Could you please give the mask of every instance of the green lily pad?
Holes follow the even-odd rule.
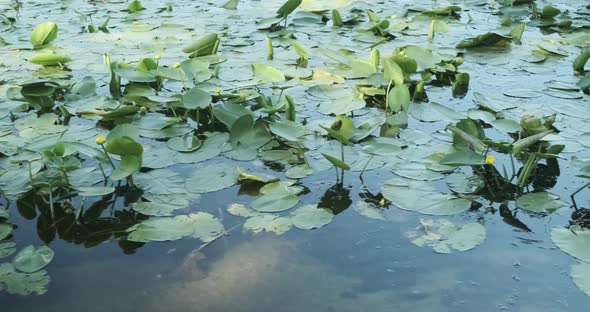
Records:
[[[4,223],[0,224],[0,240],[4,239],[9,236],[13,229],[12,225]]]
[[[137,202],[130,205],[134,210],[142,214],[152,216],[172,216],[176,210],[184,209],[188,206],[184,205],[176,205],[163,203],[153,202]]]
[[[182,136],[170,138],[167,142],[167,146],[171,149],[180,152],[192,152],[200,148],[202,144],[202,141],[195,137],[191,132]]]
[[[299,202],[299,198],[295,195],[288,192],[281,192],[279,193],[271,193],[267,195],[263,195],[256,199],[251,205],[254,210],[261,212],[277,212],[287,210],[295,206]]]
[[[114,192],[115,188],[111,186],[101,187],[103,186],[96,186],[94,187],[77,187],[79,197],[80,196],[102,196],[110,194]]]
[[[402,209],[412,211],[433,215],[449,215],[465,211],[469,209],[472,203],[469,200],[457,197],[451,194],[445,194],[438,191],[429,183],[414,181],[407,181],[394,178],[385,182],[385,184],[382,189],[383,196],[393,204]]]
[[[371,219],[380,220],[384,221],[387,220],[383,215],[382,210],[376,207],[375,205],[368,203],[364,201],[358,201],[354,207],[354,208],[359,214]]]
[[[236,166],[223,163],[212,163],[210,164],[200,164],[195,167],[193,172],[187,179],[185,183],[186,189],[194,193],[204,193],[218,191],[236,184],[239,176],[239,173]]]
[[[50,279],[45,270],[38,271],[33,273],[24,273],[18,272],[12,264],[8,263],[0,264],[0,289],[3,288],[10,294],[23,296],[31,294],[43,295],[47,292],[47,288],[50,282]]]
[[[516,200],[516,205],[520,208],[529,211],[537,213],[551,213],[561,208],[565,207],[569,207],[569,204],[565,202],[560,200],[558,195],[547,192],[539,192],[535,193],[531,193],[525,194],[520,197]]]
[[[580,262],[572,266],[570,273],[570,275],[578,288],[583,291],[586,295],[590,296],[590,263]]]
[[[420,219],[421,225],[416,228],[416,230],[407,232],[406,234],[413,244],[422,247],[429,247],[438,253],[450,253],[454,250],[462,252],[470,250],[482,243],[485,239],[486,235],[485,227],[478,223],[471,223],[459,225],[446,220]]]
[[[573,226],[568,229],[564,228],[553,228],[551,232],[551,239],[556,246],[564,252],[584,262],[590,263],[590,229],[582,228],[578,226]]]
[[[139,242],[162,241],[169,241],[176,240],[187,237],[193,237],[198,238],[204,242],[210,242],[223,233],[224,229],[220,221],[210,214],[201,212],[185,215],[181,215],[173,217],[154,217],[133,226],[127,229],[128,234],[127,239],[131,241]]]
[[[264,215],[247,207],[246,205],[242,204],[235,203],[230,205],[227,209],[228,212],[234,216],[245,217],[247,218],[262,215]]]
[[[463,173],[453,173],[446,178],[446,182],[449,187],[453,192],[463,194],[470,194],[475,193],[482,189],[485,185],[485,183],[481,177],[473,175],[469,176]]]
[[[202,89],[196,88],[192,88],[184,94],[183,99],[183,103],[185,108],[190,109],[202,109],[206,108],[210,106],[212,102],[212,98],[210,94]]]
[[[328,209],[323,208],[319,208],[315,205],[304,205],[294,211],[290,213],[290,218],[294,226],[300,229],[308,230],[310,229],[319,228],[324,226],[331,222],[334,216],[332,211]]]
[[[0,207],[0,218],[8,219],[10,214],[9,215],[9,211],[2,207]]]
[[[292,223],[290,219],[285,217],[280,217],[276,215],[272,214],[261,214],[248,218],[244,224],[244,229],[249,230],[255,233],[259,233],[263,231],[268,232],[272,232],[278,235],[280,235],[286,232],[292,228]]]
[[[519,98],[535,98],[540,97],[543,95],[539,92],[537,92],[529,89],[517,88],[510,88],[512,89],[507,89],[503,91],[503,94],[510,97]]]
[[[4,258],[9,256],[16,252],[16,243],[12,242],[7,242],[3,243],[0,243],[0,258]]]
[[[13,260],[14,267],[21,271],[27,273],[32,273],[40,270],[47,266],[53,259],[55,254],[53,250],[46,246],[36,247],[31,245],[26,247],[19,251]]]

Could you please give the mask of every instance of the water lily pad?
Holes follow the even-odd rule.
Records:
[[[308,230],[310,229],[319,228],[331,222],[334,216],[331,210],[323,208],[319,208],[314,205],[304,205],[291,213],[290,216],[292,222],[294,226],[300,229]]]
[[[574,265],[573,265],[571,269],[570,274],[574,282],[580,290],[582,290],[586,295],[590,296],[590,263],[580,262]]]
[[[538,192],[536,193],[531,193],[525,194],[520,197],[516,200],[516,204],[519,208],[524,209],[528,211],[539,213],[551,213],[561,208],[565,207],[569,207],[569,204],[565,202],[560,200],[558,195],[547,192]]]
[[[111,186],[96,186],[94,187],[77,187],[79,197],[80,196],[102,196],[110,194],[114,192],[115,188]]]
[[[397,175],[403,177],[415,180],[428,181],[432,181],[441,179],[445,176],[435,171],[427,169],[427,163],[412,162],[408,162],[399,160],[396,160],[387,165],[387,168]]]
[[[529,89],[517,88],[513,88],[511,89],[507,89],[503,91],[503,94],[510,97],[521,98],[535,98],[540,97],[543,95],[539,92],[537,92]]]
[[[485,185],[485,183],[481,177],[473,175],[469,176],[463,173],[458,172],[450,175],[446,178],[446,182],[449,187],[453,192],[463,194],[470,194],[475,193],[482,189]]]
[[[31,245],[26,247],[19,251],[13,260],[14,267],[21,271],[27,273],[32,273],[40,270],[47,266],[53,259],[55,253],[52,249],[46,246],[36,247]]]
[[[471,223],[459,225],[446,220],[420,219],[421,225],[416,228],[416,230],[407,232],[406,234],[413,244],[422,247],[429,247],[438,253],[450,253],[454,250],[462,252],[467,251],[474,248],[483,242],[486,236],[485,227],[478,223]]]
[[[569,91],[550,89],[548,89],[543,91],[544,94],[557,98],[568,99],[579,99],[584,98],[582,94],[576,91]]]
[[[272,214],[263,214],[251,217],[244,222],[244,229],[249,230],[255,233],[259,233],[263,231],[270,232],[280,235],[286,232],[291,229],[292,223],[290,219],[285,217],[280,217],[276,215]]]
[[[239,174],[237,168],[233,165],[222,163],[214,163],[206,165],[202,164],[198,165],[192,170],[194,170],[190,177],[186,180],[185,186],[190,192],[199,193],[204,193],[217,191],[234,185],[237,181]]]
[[[230,205],[227,209],[227,211],[231,214],[235,216],[244,217],[248,217],[246,218],[262,215],[262,213],[253,210],[247,207],[246,205],[242,204],[235,203]]]
[[[0,258],[4,258],[9,256],[16,252],[16,243],[12,242],[7,242],[3,243],[0,243]]]
[[[201,239],[204,243],[211,241],[223,233],[224,229],[220,221],[210,214],[201,212],[186,215],[181,215],[173,217],[154,217],[133,226],[127,229],[128,234],[127,239],[131,241],[139,242],[162,241],[168,241],[177,240],[189,236]]]
[[[394,178],[386,182],[382,189],[383,196],[393,204],[402,209],[433,215],[449,215],[465,211],[469,209],[472,204],[469,200],[457,197],[451,194],[445,194],[438,191],[429,183],[425,182],[411,181],[407,181]]]
[[[202,144],[202,141],[196,138],[193,134],[190,133],[185,135],[171,138],[167,142],[167,146],[171,149],[180,152],[192,152],[200,148]]]
[[[251,205],[254,210],[261,212],[277,212],[287,210],[295,206],[299,202],[299,198],[297,196],[287,192],[281,192],[279,193],[273,193],[266,195],[261,196],[254,201]]]
[[[18,272],[12,264],[8,263],[0,264],[0,289],[3,288],[10,294],[19,295],[23,295],[23,296],[31,294],[43,295],[47,292],[47,288],[50,282],[50,279],[45,270],[38,271],[33,273],[24,273]]]
[[[12,225],[4,223],[0,224],[0,240],[4,239],[9,236],[13,229]]]
[[[378,208],[374,205],[366,202],[364,201],[358,201],[354,207],[354,208],[359,214],[371,219],[379,220],[383,220],[383,221],[387,220],[383,215],[382,210]]]
[[[551,239],[556,246],[564,252],[584,262],[590,263],[590,229],[582,228],[578,226],[573,226],[568,229],[564,228],[553,228],[551,232]]]
[[[509,119],[496,119],[490,123],[492,126],[500,131],[507,133],[515,133],[521,130],[521,127],[519,123],[513,120]]]
[[[163,203],[153,202],[137,202],[130,205],[134,210],[142,214],[152,216],[172,216],[176,210],[184,209],[188,206],[184,205],[176,205]]]

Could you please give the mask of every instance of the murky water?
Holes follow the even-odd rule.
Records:
[[[426,312],[461,311],[587,311],[590,299],[574,285],[568,275],[572,259],[554,247],[549,236],[550,228],[567,224],[571,211],[565,209],[545,218],[520,212],[517,217],[533,231],[527,232],[504,223],[498,213],[485,213],[484,208],[448,217],[454,221],[478,221],[486,226],[487,238],[483,244],[468,252],[443,255],[412,245],[403,233],[416,227],[421,215],[390,207],[383,211],[387,221],[363,218],[353,208],[365,190],[378,194],[384,181],[396,175],[387,170],[371,170],[364,174],[362,184],[356,172],[345,175],[344,185],[351,204],[344,203],[334,221],[321,229],[309,231],[291,231],[281,236],[243,232],[239,226],[201,250],[204,257],[194,256],[201,243],[194,239],[129,246],[122,248],[119,241],[112,239],[91,248],[56,238],[50,245],[57,255],[48,268],[52,280],[46,295],[21,297],[0,292],[1,311],[143,311],[422,311]],[[34,65],[21,65],[21,53],[12,48],[27,46],[28,30],[42,20],[59,21],[61,49],[70,54],[84,55],[70,63],[75,77],[87,75],[106,81],[107,74],[102,65],[102,53],[111,52],[111,58],[135,59],[161,53],[166,62],[184,57],[179,49],[196,33],[223,31],[231,34],[236,47],[226,46],[222,50],[233,58],[221,67],[220,78],[236,88],[242,84],[241,73],[253,60],[264,61],[263,33],[254,31],[253,22],[273,14],[283,1],[241,1],[240,11],[229,13],[217,6],[225,1],[173,1],[173,12],[155,13],[153,8],[164,8],[166,4],[155,1],[141,1],[149,10],[132,19],[120,11],[128,4],[114,1],[70,1],[54,3],[43,1],[23,1],[19,14],[18,31],[9,31],[0,35],[15,45],[1,47],[0,71],[9,85],[30,79]],[[459,111],[472,107],[471,94],[476,91],[518,106],[505,114],[518,117],[526,113],[544,115],[559,111],[558,123],[568,153],[559,162],[562,174],[551,191],[564,197],[583,184],[570,160],[572,156],[582,158],[590,156],[586,148],[575,140],[575,135],[590,130],[584,117],[572,113],[568,105],[581,105],[582,112],[589,112],[589,96],[574,100],[557,99],[541,93],[539,97],[520,99],[502,96],[502,92],[515,86],[538,91],[550,80],[577,82],[571,73],[571,58],[552,57],[540,65],[522,61],[537,44],[553,45],[560,35],[543,35],[540,31],[531,30],[521,45],[513,45],[508,52],[466,52],[463,70],[471,74],[470,93],[463,99],[452,98],[450,88],[428,87],[429,100]],[[441,33],[433,43],[425,42],[427,19],[410,24],[409,34],[378,47],[385,52],[402,45],[415,44],[435,49],[438,53],[454,55],[456,40],[487,31],[508,32],[510,27],[498,29],[499,19],[474,1],[458,1],[468,9],[448,33]],[[305,23],[305,12],[295,16],[299,40],[311,46],[347,47],[368,54],[368,44],[349,35],[335,36],[336,31],[326,26]],[[187,212],[204,211],[220,217],[228,230],[244,220],[228,214],[224,208],[236,202],[251,203],[252,197],[241,194],[239,185],[217,192],[204,194],[199,202],[191,205]],[[441,1],[367,1],[353,4],[359,8],[370,8],[383,17],[395,15],[411,5],[445,6]],[[334,171],[328,170],[300,180],[311,192],[300,197],[303,203],[317,203],[334,182]],[[41,244],[35,220],[28,220],[13,210],[10,221],[17,225],[13,239],[18,245]],[[114,15],[111,34],[80,34],[80,13],[91,17],[96,25],[107,15]],[[444,128],[445,122],[426,124],[410,117],[409,129],[434,130]],[[240,163],[243,168],[252,168],[271,173],[260,161]],[[582,1],[547,1],[557,6],[581,7]],[[0,1],[3,14],[11,14],[14,1]],[[579,194],[577,201],[584,206],[590,199],[590,192]],[[326,7],[346,7],[346,1],[328,1]],[[310,106],[301,114],[316,117],[318,113]],[[277,56],[278,60],[288,60],[293,56],[286,52]],[[303,1],[307,7],[318,6],[320,1]],[[572,54],[577,50],[570,46],[559,46]],[[126,209],[121,199],[113,208]]]

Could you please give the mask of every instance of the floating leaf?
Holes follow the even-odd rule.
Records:
[[[182,136],[170,138],[166,143],[169,148],[176,151],[181,152],[192,152],[200,148],[202,144],[202,141],[195,137],[191,132]]]
[[[294,226],[300,229],[307,230],[321,227],[331,222],[334,216],[331,210],[323,208],[319,208],[314,205],[305,205],[293,211],[290,215],[290,218]]]
[[[0,240],[2,240],[6,238],[11,233],[13,229],[12,225],[4,223],[1,223],[0,226]]]
[[[582,290],[586,295],[590,296],[590,263],[578,262],[577,264],[573,265],[571,269],[570,274],[574,282],[580,290]]]
[[[434,189],[430,183],[411,181],[407,181],[396,179],[391,179],[386,182],[382,189],[383,196],[393,204],[402,209],[406,210],[415,211],[426,214],[437,215],[449,215],[465,211],[469,209],[471,205],[470,201],[462,198],[458,198],[451,194],[445,194]]]
[[[114,192],[115,188],[111,186],[95,186],[93,187],[77,187],[79,197],[80,196],[102,196],[110,194]]]
[[[480,47],[503,46],[507,46],[513,38],[509,37],[497,34],[497,33],[490,32],[485,34],[476,37],[463,40],[455,47],[461,49],[467,49]]]
[[[480,190],[484,188],[485,184],[484,180],[480,177],[474,175],[468,176],[462,173],[453,173],[446,178],[446,182],[449,187],[453,192],[463,194],[469,194],[476,193]]]
[[[9,294],[20,295],[25,296],[34,293],[41,296],[47,292],[47,288],[50,282],[50,279],[45,270],[43,270],[29,274],[16,271],[13,265],[9,263],[0,264],[0,288],[4,288]]]
[[[378,220],[383,220],[383,221],[387,220],[383,215],[382,210],[381,210],[377,207],[364,201],[358,201],[354,208],[358,213],[368,218]]]
[[[0,243],[0,258],[4,258],[9,256],[16,252],[16,243],[12,242],[7,242],[3,243]]]
[[[559,200],[559,196],[548,192],[539,192],[535,193],[531,193],[525,194],[520,197],[516,201],[516,205],[520,208],[533,212],[538,213],[551,213],[561,208],[565,207],[569,207],[569,204],[563,201]]]
[[[279,193],[272,193],[267,195],[263,195],[256,199],[251,205],[254,210],[261,212],[277,212],[287,210],[295,206],[299,202],[299,198],[295,195],[288,192],[281,192]]]
[[[583,228],[578,226],[573,226],[568,229],[564,228],[553,228],[551,232],[551,238],[553,242],[559,249],[573,257],[585,262],[590,263],[590,229]]]
[[[482,155],[473,151],[465,150],[467,151],[460,151],[449,154],[440,160],[440,164],[451,166],[466,166],[481,165],[485,164],[485,157]]]
[[[183,103],[185,108],[190,109],[204,109],[210,106],[212,101],[212,96],[207,92],[199,88],[195,87],[186,92],[183,96]]]
[[[194,168],[194,172],[186,180],[185,186],[188,191],[195,193],[204,193],[217,191],[231,186],[235,184],[239,175],[236,166],[222,163],[212,163],[210,164],[204,164],[198,165]]]
[[[152,216],[172,216],[176,210],[185,209],[187,205],[175,205],[163,203],[153,202],[137,202],[130,205],[134,210],[142,214]]]
[[[244,229],[249,230],[255,233],[259,233],[263,231],[270,232],[280,235],[286,232],[291,229],[292,223],[290,219],[285,217],[280,217],[276,215],[272,214],[261,214],[248,218],[244,224]]]
[[[50,248],[46,246],[36,247],[31,245],[24,248],[18,252],[13,260],[14,267],[21,271],[27,273],[32,273],[40,270],[47,266],[53,259],[54,255],[54,251]]]
[[[462,252],[467,251],[474,248],[483,242],[486,236],[485,227],[478,223],[471,223],[458,225],[446,220],[420,219],[421,225],[414,231],[407,232],[406,234],[413,244],[422,247],[429,247],[438,253],[451,253],[453,249]]]
[[[154,217],[133,226],[127,229],[128,234],[127,239],[131,241],[139,242],[162,241],[171,241],[191,236],[192,237],[198,238],[204,242],[210,242],[223,233],[224,229],[220,221],[210,214],[202,212],[198,212],[187,215],[183,215],[172,217]]]

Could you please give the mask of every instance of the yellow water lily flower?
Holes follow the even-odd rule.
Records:
[[[487,155],[485,159],[485,163],[489,165],[491,165],[495,163],[495,158],[491,155]]]
[[[97,145],[103,145],[106,141],[106,137],[101,135],[97,137],[95,141]]]
[[[217,87],[214,89],[214,92],[219,94],[219,92],[220,94],[222,90],[220,89],[222,88]]]
[[[159,55],[155,55],[154,57],[156,60],[160,60],[161,59],[161,55],[157,54]]]
[[[179,68],[180,67],[180,63],[176,62],[178,63],[174,63],[173,68]]]

